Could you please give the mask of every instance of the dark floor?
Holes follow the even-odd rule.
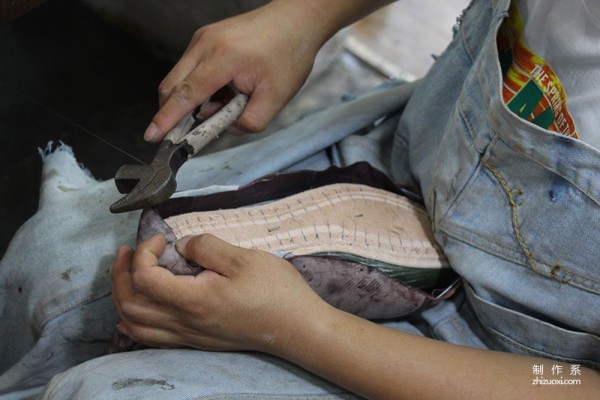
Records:
[[[45,148],[49,141],[61,141],[73,147],[78,160],[82,163],[99,179],[112,178],[120,165],[134,162],[124,151],[148,163],[156,151],[155,145],[146,144],[140,137],[157,107],[156,87],[170,68],[171,62],[154,58],[134,40],[100,19],[89,9],[75,0],[53,0],[44,4],[28,14],[0,28],[0,134],[4,142],[0,150],[0,258],[17,228],[36,212],[42,163],[37,147]]]

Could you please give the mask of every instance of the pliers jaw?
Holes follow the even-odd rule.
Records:
[[[115,183],[119,192],[127,195],[110,206],[110,212],[115,213],[121,213],[149,207],[167,200],[176,189],[176,173],[193,151],[192,147],[188,145],[186,141],[177,144],[165,139],[161,144],[153,161],[148,165],[124,165],[116,172]]]
[[[113,213],[120,213],[149,207],[160,203],[168,199],[176,191],[176,173],[185,161],[197,153],[209,142],[232,124],[242,113],[248,100],[246,95],[239,93],[220,110],[197,127],[194,127],[194,118],[191,113],[173,129],[162,142],[152,163],[148,165],[124,165],[116,172],[115,183],[120,193],[126,194],[125,196],[111,205],[109,210]]]

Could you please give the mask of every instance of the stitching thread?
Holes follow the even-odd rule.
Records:
[[[497,178],[508,197],[508,199],[512,212],[512,219],[513,225],[518,241],[526,256],[530,267],[536,272],[541,274],[542,272],[536,268],[536,264],[531,252],[524,239],[522,234],[518,220],[518,216],[517,205],[511,189],[506,181],[496,168],[488,163],[482,164]]]

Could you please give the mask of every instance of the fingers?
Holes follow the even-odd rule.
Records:
[[[203,72],[200,66],[172,89],[158,89],[167,94],[164,98],[161,107],[154,117],[144,133],[144,140],[151,142],[160,141],[180,120],[198,106],[208,101],[215,92],[232,82],[231,76],[227,74],[220,76]],[[243,92],[251,95],[247,106],[234,125],[237,129],[247,132],[262,132],[268,124],[287,102],[289,98],[279,101],[270,93],[249,89]],[[218,102],[212,110],[206,110],[206,114],[210,115],[215,112],[219,105]],[[200,76],[210,76],[210,79],[201,80]]]
[[[158,266],[158,259],[164,251],[166,244],[166,240],[164,236],[160,234],[156,234],[139,244],[136,252],[133,257],[133,266]]]
[[[270,122],[288,101],[290,99],[284,98],[279,100],[274,94],[266,90],[256,89],[252,94],[244,111],[233,126],[243,132],[260,132],[264,130]]]
[[[162,298],[163,287],[168,285],[165,281],[163,274],[167,273],[166,278],[175,278],[170,272],[163,268],[157,266],[157,261],[165,246],[165,239],[160,235],[156,235],[141,244],[134,255],[129,247],[123,246],[118,250],[112,270],[113,284],[113,291],[112,295],[113,303],[121,320],[120,331],[125,332],[131,332],[130,336],[133,340],[147,344],[166,343],[172,343],[173,336],[165,333],[169,331],[163,327],[172,325],[176,318],[170,311],[169,306]],[[150,336],[150,340],[145,338]]]
[[[328,25],[309,31],[293,28],[316,22],[311,7],[289,19],[290,12],[298,12],[298,6],[292,2],[269,2],[262,7],[200,28],[194,35],[182,57],[159,86],[159,110],[145,132],[145,140],[158,141],[182,118],[224,86],[231,84],[251,99],[235,125],[237,129],[249,132],[261,132],[273,118],[300,88],[310,72],[319,49],[332,32]]]
[[[193,278],[188,276],[181,276],[177,277],[170,271],[158,265],[158,259],[163,252],[166,246],[166,241],[163,235],[158,234],[139,244],[137,249],[133,257],[131,271],[131,283],[136,294],[142,295],[149,299],[153,299],[158,304],[178,304],[181,299],[180,295],[182,287],[186,285],[186,281]]]
[[[121,320],[119,330],[137,342],[159,347],[186,346],[208,349],[252,349],[261,348],[263,342],[256,337],[257,332],[272,332],[279,326],[283,316],[292,316],[292,311],[302,308],[295,306],[314,296],[318,299],[292,265],[269,253],[237,247],[209,234],[182,238],[177,244],[178,251],[186,258],[207,268],[197,276],[176,276],[158,264],[158,260],[165,247],[165,238],[159,235],[140,243],[134,255],[126,246],[119,250],[113,268],[113,300]]]
[[[158,265],[158,260],[165,247],[165,238],[161,235],[157,235],[139,244],[135,254],[128,246],[123,246],[118,250],[113,267],[113,302],[121,320],[118,329],[136,342],[157,347],[191,346],[201,340],[205,347],[225,348],[219,339],[210,336],[203,337],[201,333],[189,327],[198,321],[197,315],[202,315],[203,309],[202,305],[206,303],[206,296],[215,297],[208,285],[213,285],[224,279],[222,275],[209,271],[202,272],[203,279],[190,276],[176,276],[166,269]],[[201,249],[206,248],[215,249],[218,254],[235,249],[230,245],[213,237],[195,239],[189,248]],[[196,250],[188,252],[198,259],[212,264],[214,257],[196,256],[202,252]],[[217,283],[215,290],[221,290]]]
[[[166,134],[171,129],[185,116],[192,111],[199,105],[203,103],[215,92],[222,87],[229,83],[230,79],[227,75],[220,77],[214,76],[210,79],[202,80],[200,77],[207,74],[199,67],[175,86],[172,90],[161,89],[169,92],[159,110],[153,118],[144,134],[144,139],[151,142],[155,142],[161,140]]]
[[[118,289],[113,290],[113,302],[115,302],[115,295],[118,293],[123,296],[129,297],[133,294],[130,285],[126,284],[131,280],[131,275],[130,268],[133,256],[133,251],[127,246],[124,245],[119,247],[112,269],[113,286]]]
[[[176,245],[178,252],[187,259],[193,261],[206,269],[210,270],[227,277],[231,277],[236,274],[239,266],[243,265],[248,250],[240,248],[209,234],[203,234],[196,236],[187,236],[179,240]]]
[[[233,73],[230,66],[221,58],[209,54],[211,47],[198,46],[197,43],[204,34],[205,29],[198,30],[181,58],[159,85],[159,110],[150,123],[144,134],[144,139],[153,142],[161,140],[172,127],[182,118],[207,100],[217,91],[231,82]]]
[[[201,62],[202,60],[207,58],[201,46],[197,46],[197,43],[203,35],[204,29],[196,31],[186,49],[178,61],[162,81],[159,86],[159,106],[162,107],[167,99],[173,92],[177,85],[181,82],[195,70]]]
[[[161,312],[160,305],[165,300],[159,295],[169,291],[162,287],[169,286],[167,279],[175,277],[167,270],[158,266],[158,258],[164,250],[165,240],[162,235],[156,235],[141,243],[134,255],[127,246],[122,246],[118,252],[112,269],[113,287],[112,299],[115,307],[122,318],[130,318],[134,315],[143,320],[149,319],[138,317],[147,314],[147,310],[154,310]]]
[[[169,329],[158,328],[153,326],[141,324],[130,320],[123,320],[117,325],[117,329],[132,340],[138,343],[142,343],[149,346],[159,348],[172,348],[184,345],[179,334]]]

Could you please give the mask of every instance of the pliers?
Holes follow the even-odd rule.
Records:
[[[120,193],[126,194],[125,196],[111,205],[109,210],[113,213],[120,213],[150,207],[166,200],[176,191],[176,173],[183,163],[196,154],[208,143],[226,129],[241,115],[249,98],[244,94],[238,93],[222,108],[208,119],[197,126],[195,115],[191,113],[183,119],[170,131],[162,142],[153,161],[148,165],[124,165],[116,172],[115,183]]]

